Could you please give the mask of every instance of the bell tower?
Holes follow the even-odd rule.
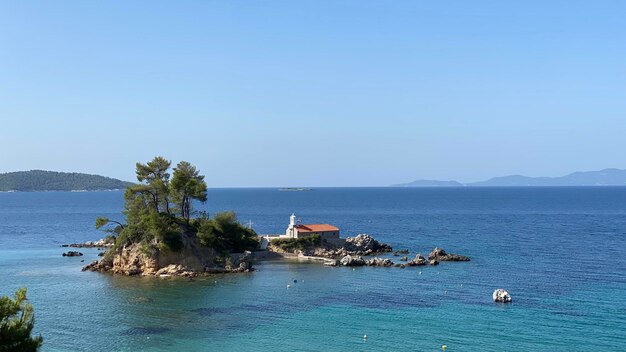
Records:
[[[290,215],[290,220],[289,225],[286,231],[286,237],[290,238],[294,238],[295,236],[295,232],[296,218],[295,214],[292,213],[291,217]]]

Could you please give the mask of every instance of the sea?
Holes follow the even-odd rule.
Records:
[[[210,213],[233,209],[242,223],[249,224],[260,234],[284,233],[293,212],[304,223],[328,223],[339,227],[343,237],[366,233],[399,249],[426,254],[438,245],[448,252],[471,256],[471,262],[442,263],[437,266],[397,268],[365,267],[326,267],[318,263],[271,261],[257,263],[255,273],[226,274],[188,280],[124,277],[81,271],[82,266],[97,258],[97,249],[80,249],[84,257],[63,257],[63,244],[96,240],[105,236],[93,226],[97,215],[123,221],[123,192],[64,192],[0,193],[0,294],[10,294],[24,286],[35,312],[35,334],[44,336],[43,351],[444,351],[626,351],[626,187],[530,188],[317,188],[307,191],[281,191],[277,189],[209,189],[207,202],[195,206]],[[508,290],[514,300],[509,304],[493,303],[492,292],[499,287]]]

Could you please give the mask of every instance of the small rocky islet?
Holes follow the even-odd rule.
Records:
[[[94,261],[86,266],[81,270],[136,276],[175,277],[194,277],[207,274],[250,272],[254,270],[253,263],[267,257],[267,254],[273,254],[272,258],[311,258],[321,260],[324,265],[333,267],[342,266],[351,267],[360,266],[383,267],[397,267],[401,268],[427,265],[434,266],[443,261],[470,261],[470,257],[449,253],[438,247],[434,248],[426,257],[419,252],[411,261],[406,255],[400,258],[403,263],[395,263],[392,259],[378,257],[390,253],[394,256],[411,253],[408,249],[399,250],[394,252],[390,245],[380,242],[370,235],[362,234],[346,238],[343,246],[325,244],[287,251],[278,246],[269,245],[266,251],[247,251],[243,253],[230,253],[225,265],[204,265],[200,267],[186,264],[190,262],[199,262],[196,256],[198,248],[192,246],[178,255],[179,261],[169,257],[165,262],[156,252],[149,256],[138,246],[132,245],[117,251],[116,255]],[[114,247],[103,240],[65,245],[63,247],[104,249],[97,255],[102,256]],[[168,264],[159,265],[162,261]]]
[[[446,253],[442,248],[435,248],[426,258],[419,254],[409,261],[407,248],[393,253],[393,248],[366,234],[340,239],[335,227],[322,225],[333,230],[332,237],[322,237],[326,230],[311,231],[305,236],[266,236],[260,236],[251,228],[240,223],[234,212],[219,212],[210,216],[206,213],[193,211],[193,203],[207,201],[207,186],[204,178],[194,166],[183,160],[173,168],[170,160],[158,156],[149,162],[136,164],[137,184],[128,185],[124,194],[124,220],[117,220],[99,216],[95,222],[95,228],[103,230],[110,235],[98,241],[64,245],[73,248],[97,248],[103,250],[99,254],[102,258],[83,267],[83,271],[93,271],[132,276],[187,277],[220,273],[247,273],[253,271],[253,262],[267,258],[302,258],[319,260],[330,266],[374,266],[378,267],[436,265],[441,261],[468,261],[469,257]],[[391,259],[377,257],[390,253],[398,256],[403,254],[402,263],[396,264]],[[294,214],[292,214],[288,230],[297,228]],[[76,250],[64,254],[70,256],[81,255]],[[266,249],[261,251],[263,242],[267,244]]]

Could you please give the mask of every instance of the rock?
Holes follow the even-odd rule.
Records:
[[[324,260],[324,265],[327,266],[335,267],[339,265],[340,263],[340,261],[335,259]]]
[[[365,265],[370,266],[380,266],[389,267],[394,265],[394,263],[389,259],[384,259],[376,257],[371,259],[370,259],[365,262]]]
[[[422,266],[428,264],[427,260],[424,257],[424,256],[418,253],[414,259],[407,263],[408,266]]]
[[[436,260],[434,259],[430,259],[432,260],[429,260],[429,265],[430,265],[434,266],[439,264],[440,263]]]
[[[470,258],[466,256],[455,254],[448,253],[443,250],[442,248],[436,247],[434,250],[429,253],[428,258],[429,260],[446,261],[470,261]]]
[[[252,252],[250,251],[245,251],[245,252],[241,254],[237,260],[238,268],[235,270],[240,271],[248,271],[252,269]]]
[[[500,288],[495,290],[492,295],[494,302],[503,303],[508,303],[512,301],[512,299],[508,291],[505,290]]]
[[[370,254],[376,252],[392,252],[392,247],[384,243],[379,242],[369,235],[365,234],[360,234],[355,237],[350,237],[346,238],[345,249],[349,251],[360,251],[364,252],[370,251]]]
[[[102,256],[101,257],[105,255],[106,252],[100,252],[99,251],[98,256]]]
[[[354,256],[347,255],[340,260],[341,265],[344,266],[361,266],[365,265],[365,261],[362,257],[358,256]]]
[[[409,250],[407,249],[400,249],[402,250],[398,250],[394,253],[403,254],[409,254]]]
[[[402,270],[403,268],[404,270],[405,266],[404,264],[400,264],[399,266]]]
[[[97,241],[89,241],[82,243],[66,244],[60,246],[62,247],[83,248],[105,248],[112,247],[114,244],[114,240],[113,242],[110,238],[108,239],[101,239]]]
[[[155,276],[164,277],[176,276],[185,277],[193,277],[198,274],[190,270],[182,265],[171,264],[167,266],[158,270],[155,274]],[[131,275],[133,274],[128,274]]]
[[[82,271],[98,271],[100,270],[100,266],[98,261],[96,260],[91,263],[87,265],[82,268]]]
[[[138,275],[142,273],[142,270],[139,268],[135,266],[131,266],[125,270],[125,274],[129,276],[131,276]]]
[[[66,256],[71,257],[78,256],[82,256],[84,255],[80,252],[74,251],[68,251],[68,252],[61,254],[65,257]]]
[[[406,256],[401,257],[399,260],[402,261],[406,261],[404,262],[408,261],[408,257]]]

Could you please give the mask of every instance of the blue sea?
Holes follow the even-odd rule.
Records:
[[[193,281],[119,277],[79,270],[86,263],[97,258],[97,250],[83,249],[84,257],[63,258],[61,244],[100,239],[104,235],[94,228],[94,218],[101,215],[122,221],[123,192],[84,192],[0,193],[0,294],[8,294],[25,285],[36,315],[35,331],[44,337],[43,351],[441,351],[444,344],[448,351],[626,351],[626,188],[591,187],[587,188],[323,188],[300,192],[282,192],[275,189],[209,189],[209,202],[196,208],[212,213],[219,210],[236,210],[242,223],[252,222],[257,233],[283,233],[293,212],[305,223],[330,223],[340,227],[344,237],[366,232],[398,249],[426,253],[436,246],[473,258],[471,262],[445,263],[435,267],[391,268],[328,268],[319,264],[276,261],[256,264],[258,271],[248,274],[218,275]],[[514,300],[510,305],[496,304],[490,298],[495,288],[509,289]]]

